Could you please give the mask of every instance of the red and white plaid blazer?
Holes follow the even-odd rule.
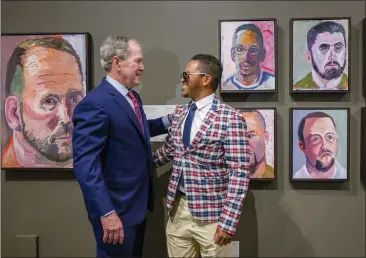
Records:
[[[180,176],[183,171],[186,197],[191,214],[196,220],[204,222],[219,222],[219,228],[234,236],[239,221],[243,200],[246,195],[249,183],[249,172],[248,168],[249,162],[247,132],[246,124],[240,113],[231,107],[223,103],[215,96],[211,107],[194,139],[188,148],[184,148],[182,130],[183,122],[191,104],[178,106],[172,115],[172,122],[165,143],[153,153],[153,159],[156,166],[161,166],[173,159],[173,169],[168,187],[167,204],[168,213],[173,207]]]

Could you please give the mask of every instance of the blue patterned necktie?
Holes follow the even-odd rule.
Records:
[[[195,103],[193,103],[190,108],[188,115],[186,119],[183,131],[183,139],[184,147],[188,147],[190,143],[190,137],[192,124],[197,107]],[[184,193],[184,176],[182,171],[179,181],[179,190]]]
[[[183,142],[185,147],[188,147],[190,143],[190,137],[192,124],[196,109],[197,109],[197,107],[195,103],[193,103],[190,108],[188,115],[185,122],[183,133]]]

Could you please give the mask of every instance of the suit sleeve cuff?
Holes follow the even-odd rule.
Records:
[[[171,124],[169,120],[168,115],[163,117],[162,116],[162,121],[164,125],[164,126],[167,130],[169,128]]]
[[[102,216],[100,217],[103,218],[114,212],[116,210],[113,210],[109,212]]]

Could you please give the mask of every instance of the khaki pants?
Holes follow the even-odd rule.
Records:
[[[189,211],[188,204],[184,196],[178,193],[177,192],[176,204],[169,216],[166,228],[167,244],[168,253],[169,257],[231,257],[231,244],[220,246],[214,243],[214,237],[218,223],[208,223],[200,222],[194,219]]]

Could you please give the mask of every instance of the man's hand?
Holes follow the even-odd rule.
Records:
[[[103,238],[103,242],[106,243],[111,244],[113,241],[113,245],[118,243],[122,244],[124,239],[124,235],[123,226],[121,221],[116,212],[113,212],[105,217],[101,218],[101,222],[103,229],[104,233]]]
[[[172,120],[172,114],[168,114],[168,118],[171,124]],[[176,104],[176,110],[179,106],[179,104]]]
[[[225,232],[218,228],[217,228],[216,232],[214,236],[214,240],[215,244],[217,244],[221,246],[223,245],[227,245],[227,244],[231,243],[232,237],[231,235]]]

